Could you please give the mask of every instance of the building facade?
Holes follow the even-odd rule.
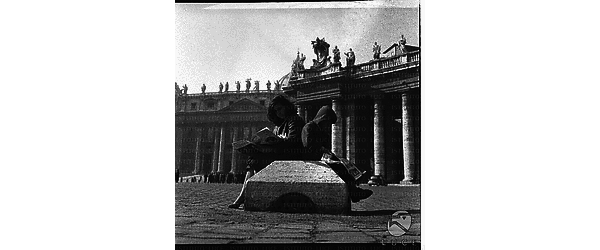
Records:
[[[372,169],[369,185],[384,185],[394,183],[420,183],[421,155],[420,105],[421,101],[420,82],[420,47],[407,45],[401,50],[397,49],[398,43],[386,50],[381,58],[364,63],[343,67],[340,62],[328,63],[323,67],[307,69],[297,68],[280,80],[283,90],[250,90],[247,83],[246,91],[214,92],[188,95],[186,86],[183,92],[176,84],[176,167],[182,175],[192,175],[211,176],[213,182],[242,182],[247,158],[232,149],[232,142],[244,139],[250,139],[255,132],[265,127],[273,128],[266,115],[269,102],[278,94],[286,94],[296,105],[300,116],[307,122],[313,119],[319,109],[325,105],[331,106],[338,116],[337,123],[331,127],[331,149],[336,155],[344,157],[364,169]]]
[[[319,69],[299,70],[290,78],[288,86],[283,88],[284,92],[295,100],[299,113],[307,121],[312,120],[321,106],[329,104],[338,115],[338,122],[331,127],[331,146],[333,152],[365,168],[371,167],[373,175],[368,183],[374,185],[384,185],[390,183],[420,183],[420,49],[414,46],[408,46],[408,52],[387,54],[389,56],[344,68],[339,62],[331,63],[327,66]]]
[[[248,139],[257,131],[265,127],[273,128],[273,124],[268,121],[266,114],[271,100],[278,94],[282,94],[282,90],[263,90],[220,92],[210,92],[194,94],[188,94],[178,90],[176,85],[176,110],[175,114],[176,128],[176,151],[175,166],[182,176],[190,175],[211,176],[211,182],[238,182],[245,173],[247,157],[240,154],[232,149],[232,142],[239,140]]]

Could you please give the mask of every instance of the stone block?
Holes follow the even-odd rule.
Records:
[[[245,195],[245,210],[260,211],[309,212],[338,214],[345,213],[350,211],[350,206],[349,191],[344,181],[332,170],[325,163],[318,161],[275,161],[248,180]]]

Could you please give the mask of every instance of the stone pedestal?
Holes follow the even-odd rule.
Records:
[[[317,161],[275,161],[248,180],[245,193],[245,210],[263,211],[270,210],[281,210],[285,209],[291,212],[296,211],[339,214],[350,211],[350,202],[348,189],[344,181],[332,170],[324,163]]]

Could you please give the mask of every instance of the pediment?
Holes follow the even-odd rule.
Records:
[[[262,111],[266,111],[266,107],[263,106],[258,103],[255,102],[246,98],[245,98],[238,101],[219,110],[219,112],[243,112]]]

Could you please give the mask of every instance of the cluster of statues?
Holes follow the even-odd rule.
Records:
[[[311,66],[311,69],[316,69],[328,66],[332,63],[330,62],[329,49],[329,44],[325,42],[325,38],[320,39],[317,37],[315,41],[311,41],[312,46],[314,52],[317,57],[316,59],[313,59],[313,66]],[[298,54],[292,65],[292,73],[295,74],[300,70],[304,70],[304,65],[303,65],[305,58],[304,54],[300,54],[298,51]],[[351,47],[348,52],[344,52],[344,55],[346,55],[346,67],[354,66],[355,62],[355,55]],[[406,44],[406,38],[401,34],[401,38],[398,44],[397,53],[398,55],[407,53]],[[373,51],[373,59],[381,59],[381,45],[375,42],[372,49]],[[333,50],[333,63],[340,63],[341,58],[340,51],[336,45]]]
[[[313,65],[310,69],[316,69],[328,66],[331,64],[329,53],[329,49],[330,45],[326,42],[324,36],[321,40],[317,37],[315,41],[311,41],[314,53],[318,57],[313,60]],[[294,75],[301,70],[305,70],[304,63],[306,56],[298,51],[296,59],[292,62],[292,74]],[[396,52],[397,55],[407,54],[408,50],[406,48],[406,38],[402,35],[397,45]],[[346,57],[346,68],[355,65],[355,55],[351,47],[349,51],[343,53]],[[373,60],[381,59],[381,45],[375,42],[372,49],[373,53]],[[336,45],[333,50],[333,63],[340,63],[341,58],[340,51]],[[180,95],[187,95],[188,86],[184,84],[181,90],[176,82],[176,93]],[[219,93],[228,92],[229,90],[229,84],[227,81],[224,85],[221,81],[219,87]],[[246,79],[245,92],[250,92],[250,88],[252,87],[251,78]],[[280,91],[282,87],[280,81],[274,81],[274,91]],[[236,91],[240,93],[241,85],[240,81],[236,81]],[[259,91],[259,81],[255,81],[254,91]],[[267,81],[266,86],[268,91],[271,91],[271,82]],[[203,95],[207,89],[204,83],[201,88]]]
[[[219,87],[219,93],[229,92],[229,84],[227,81],[224,86],[222,82],[220,82]],[[252,85],[251,82],[251,78],[247,78],[249,79],[246,79],[245,92],[250,92],[250,89]],[[274,90],[277,91],[281,90],[281,85],[277,79],[274,83]],[[237,92],[240,92],[241,86],[240,80],[235,82]],[[259,91],[259,85],[260,85],[258,80],[255,80],[255,85],[253,89],[255,91]],[[269,91],[271,91],[271,86],[272,84],[269,79],[266,84],[268,92]],[[206,85],[202,84],[201,90],[203,95],[206,91]],[[185,84],[183,92],[187,93],[187,87]],[[176,84],[176,88],[179,92],[179,88]]]
[[[315,41],[311,41],[312,48],[317,58],[313,60],[313,66],[311,66],[311,69],[317,69],[325,67],[331,65],[329,53],[329,49],[330,45],[326,42],[324,36],[321,40],[317,37]],[[292,73],[295,74],[300,70],[304,70],[304,61],[306,57],[298,52],[298,54],[292,65]],[[355,59],[355,54],[350,47],[349,51],[344,53],[347,56],[346,61],[348,67],[354,65]],[[340,63],[341,56],[339,48],[336,45],[333,50],[333,63]]]
[[[176,81],[175,84],[176,94],[181,95],[187,95],[187,92],[188,88],[186,84],[184,84],[182,88],[179,87]]]
[[[401,37],[397,45],[396,51],[396,55],[400,55],[408,53],[408,51],[406,48],[406,39],[403,34]],[[373,59],[380,59],[381,57],[381,46],[376,43],[378,42],[375,42],[373,46]]]

